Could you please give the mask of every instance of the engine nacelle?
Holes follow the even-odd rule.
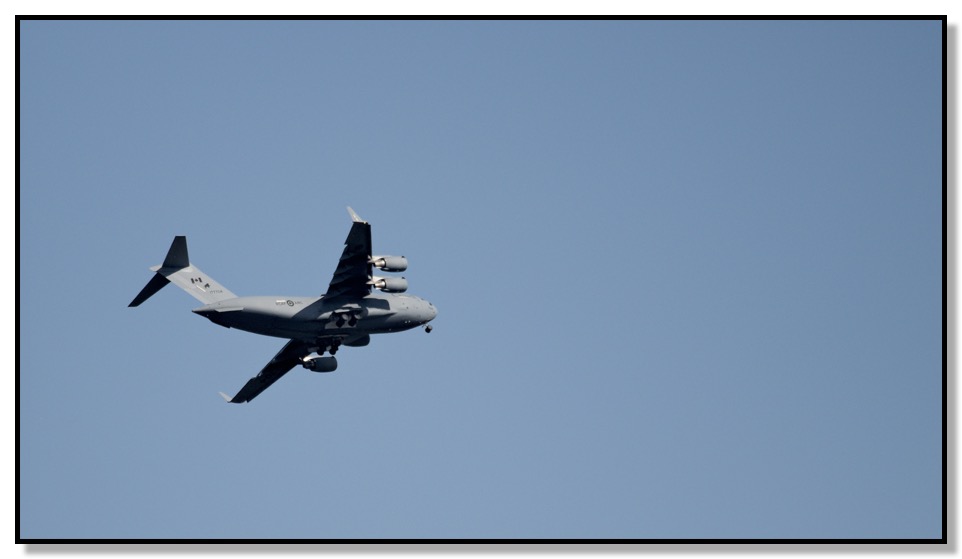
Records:
[[[382,291],[388,293],[404,293],[408,288],[408,283],[405,278],[389,277],[374,277],[371,282],[373,286]]]
[[[302,365],[310,371],[321,373],[333,372],[337,367],[337,362],[335,357],[331,356],[332,357],[319,357],[304,361]]]
[[[402,272],[406,270],[408,266],[408,262],[405,256],[373,256],[371,262],[371,264],[378,269],[389,272]]]

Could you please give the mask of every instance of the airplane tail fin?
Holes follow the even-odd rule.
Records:
[[[206,304],[236,297],[233,293],[205,274],[198,268],[190,264],[185,236],[176,236],[173,241],[162,265],[149,268],[156,273],[128,306],[135,307],[144,302],[168,284],[172,282],[197,299]]]

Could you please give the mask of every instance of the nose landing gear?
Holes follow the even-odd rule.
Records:
[[[429,325],[428,325],[424,327],[425,332],[430,334],[433,329],[433,327]]]

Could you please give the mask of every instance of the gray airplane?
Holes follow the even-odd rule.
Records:
[[[137,307],[171,281],[205,305],[192,311],[222,326],[290,340],[273,359],[232,398],[221,392],[225,400],[234,403],[249,402],[297,365],[318,373],[333,372],[337,367],[335,354],[341,345],[359,347],[368,345],[372,334],[398,332],[424,325],[427,332],[431,331],[430,321],[438,314],[432,303],[417,297],[403,294],[407,289],[407,280],[402,277],[380,277],[372,275],[374,268],[387,272],[404,272],[408,264],[405,256],[377,256],[372,253],[371,226],[348,207],[353,223],[342,254],[326,293],[320,297],[282,297],[266,296],[238,297],[189,262],[185,236],[176,236],[162,265],[150,267],[155,274],[128,306]],[[374,287],[383,293],[374,293]]]

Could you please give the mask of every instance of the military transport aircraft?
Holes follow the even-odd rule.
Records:
[[[185,236],[176,236],[162,265],[150,267],[155,274],[128,306],[137,307],[171,281],[205,305],[192,311],[219,325],[290,340],[256,376],[250,379],[233,398],[221,393],[225,400],[234,403],[249,402],[298,364],[313,372],[333,372],[337,367],[335,354],[341,345],[356,347],[369,345],[371,334],[398,332],[424,325],[427,332],[432,331],[428,324],[438,312],[430,302],[404,293],[408,287],[404,277],[379,277],[373,275],[373,268],[388,272],[402,272],[408,268],[405,256],[377,256],[372,253],[371,226],[348,207],[353,223],[342,254],[326,293],[320,297],[284,297],[266,296],[238,297],[189,262]],[[374,287],[384,294],[373,292]]]

